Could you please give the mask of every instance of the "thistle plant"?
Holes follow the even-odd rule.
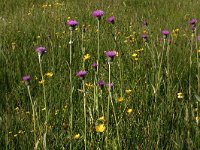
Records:
[[[83,93],[84,107],[84,136],[85,150],[87,150],[87,121],[86,106],[86,98],[85,85],[85,81],[84,80],[87,73],[87,71],[83,70],[82,70],[78,72],[77,71],[76,76],[79,77],[82,81]]]
[[[23,76],[23,80],[27,88],[28,93],[30,101],[31,101],[32,113],[33,128],[34,138],[34,144],[35,142],[34,146],[35,144],[34,148],[38,147],[37,146],[37,138],[36,131],[37,133],[36,128],[36,116],[35,107],[35,103],[33,102],[30,90],[30,80],[31,80],[30,76],[26,75],[27,76]]]
[[[192,60],[192,56],[194,47],[194,38],[196,35],[196,26],[197,20],[193,18],[193,20],[192,18],[189,22],[189,24],[191,28],[192,33],[191,36],[190,52],[189,59],[189,86],[188,90],[189,96],[189,101],[191,101],[192,93],[192,82],[191,84],[192,80],[192,62],[193,64]]]
[[[100,10],[95,10],[92,14],[93,16],[97,18],[97,32],[98,30],[97,35],[98,38],[97,43],[98,41],[97,50],[97,75],[99,71],[99,66],[100,52],[100,21],[103,15],[104,15],[104,11]]]
[[[66,23],[69,27],[70,33],[70,40],[69,42],[70,48],[69,69],[70,74],[69,76],[70,80],[69,78],[70,86],[70,120],[69,118],[70,122],[70,134],[72,137],[73,131],[73,87],[72,72],[72,52],[73,36],[73,32],[78,24],[79,23],[75,20],[70,20]],[[72,149],[72,144],[70,141],[70,150]]]
[[[44,149],[47,149],[46,144],[46,135],[48,131],[48,109],[46,95],[45,81],[44,78],[42,66],[42,57],[47,51],[48,50],[44,47],[38,47],[37,46],[36,51],[38,54],[39,68],[40,66],[41,81],[43,82],[40,82],[44,84],[42,84],[43,90],[43,96],[44,108],[46,116],[45,119],[45,132],[43,138],[43,145]]]
[[[114,59],[114,58],[117,54],[117,52],[115,51],[108,51],[104,54],[107,56],[108,60],[108,68],[109,66],[108,71],[109,83],[107,84],[108,88],[108,93],[109,93],[108,97],[107,108],[107,138],[110,138],[108,137],[109,129],[108,131],[109,127],[109,120],[110,110],[109,112],[110,106],[110,102],[111,102],[113,109],[114,116],[116,125],[117,135],[118,144],[120,145],[119,133],[117,120],[114,106],[112,98],[112,89],[114,85],[113,84],[112,82],[111,84],[111,65]]]

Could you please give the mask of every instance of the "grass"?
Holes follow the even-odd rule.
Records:
[[[197,21],[196,31],[193,35],[188,22],[193,18],[199,19],[199,2],[190,0],[151,0],[147,1],[135,0],[120,0],[100,1],[94,0],[82,1],[78,0],[70,1],[40,0],[5,0],[1,0],[0,5],[0,108],[0,149],[105,149],[200,149],[199,122],[200,70],[199,61],[199,43],[197,39],[199,25]],[[73,44],[69,45],[70,37],[70,31],[65,22],[70,19],[78,20],[79,24],[72,37]],[[101,9],[106,13],[100,21],[98,32],[97,19],[91,15],[95,9]],[[47,52],[42,56],[41,67],[38,61],[38,55],[34,49],[39,46],[47,47]],[[107,59],[104,52],[109,50],[115,50],[119,53],[110,64]],[[110,82],[114,83],[114,90],[109,90],[106,86],[102,91],[97,84],[100,79],[106,83]],[[79,79],[75,73],[80,70],[88,70],[84,80]],[[31,80],[28,89],[22,80],[23,75],[31,75]],[[171,35],[165,40],[160,32],[165,29],[169,30]],[[115,16],[115,24],[109,24],[106,20],[111,15]],[[91,65],[98,60],[99,65],[97,75]],[[141,37],[143,32],[148,32],[148,42],[144,42]],[[45,80],[44,85],[38,83],[42,79],[41,70]],[[83,57],[88,53],[91,58],[84,61]],[[142,24],[145,19],[148,23],[148,28]],[[49,72],[53,72],[53,77],[45,75]]]

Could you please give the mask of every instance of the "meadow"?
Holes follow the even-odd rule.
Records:
[[[200,114],[199,110],[200,94],[200,41],[199,22],[200,18],[199,9],[200,1],[190,0],[77,0],[0,0],[0,7],[0,142],[0,150],[18,150],[41,149],[58,150],[62,149],[69,150],[95,149],[102,150],[130,150],[157,149],[180,150],[184,149],[194,150],[200,149]]]

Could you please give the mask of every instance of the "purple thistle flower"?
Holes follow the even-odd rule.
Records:
[[[197,19],[194,18],[190,20],[189,23],[191,25],[195,25],[197,23]]]
[[[79,23],[75,20],[68,20],[70,21],[66,21],[68,22],[66,23],[69,27],[72,32],[78,24]]]
[[[112,16],[107,19],[108,23],[114,24],[115,22],[115,18],[116,17]]]
[[[190,20],[189,23],[193,33],[195,32],[196,28],[197,19],[194,18]]]
[[[142,34],[141,37],[143,38],[144,42],[147,42],[148,37],[147,34]]]
[[[104,14],[104,11],[100,10],[95,10],[92,14],[93,16],[98,18],[99,21]]]
[[[110,89],[112,91],[114,87],[114,83],[107,83],[106,86],[108,87],[108,91]]]
[[[84,79],[86,74],[87,74],[87,71],[83,70],[82,70],[78,72],[77,71],[76,76],[82,79]]]
[[[164,38],[167,38],[170,33],[168,30],[163,30],[162,33],[164,36]]]
[[[112,61],[117,54],[117,52],[115,51],[108,51],[106,52],[105,53],[105,54],[109,59],[110,60]]]
[[[30,81],[30,79],[31,79],[29,75],[25,75],[27,76],[23,76],[23,78],[22,78],[26,85],[28,85]]]
[[[97,63],[96,62],[92,64],[92,69],[93,67],[96,71],[97,67]]]
[[[108,51],[104,53],[106,54],[105,55],[108,57],[108,61],[113,61],[114,57],[118,54],[117,53],[116,51]]]
[[[101,80],[98,82],[98,86],[102,89],[103,89],[105,84],[103,80]]]
[[[37,46],[36,51],[38,54],[39,55],[41,56],[48,51],[47,50],[45,47],[38,47]]]

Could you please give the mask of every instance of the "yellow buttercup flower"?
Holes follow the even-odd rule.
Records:
[[[98,120],[104,122],[105,120],[104,116],[102,116],[98,118]]]
[[[50,77],[54,76],[53,75],[53,72],[47,72],[45,75],[45,76]]]
[[[129,114],[133,112],[133,109],[129,108],[128,110],[127,108],[127,113],[129,113]]]
[[[88,88],[92,88],[93,86],[93,84],[91,83],[85,83],[85,86]]]
[[[180,92],[178,94],[177,92],[177,96],[180,100],[181,99],[185,96],[182,95],[184,94]]]
[[[86,60],[90,59],[91,55],[90,57],[90,54],[86,54],[85,56],[84,54],[83,60],[86,61]]]
[[[101,132],[101,133],[105,131],[106,128],[104,124],[100,124],[96,126],[95,125],[96,132]]]
[[[44,84],[45,80],[41,80],[40,79],[39,84]]]
[[[129,89],[128,89],[124,91],[127,93],[125,94],[129,94],[133,91]]]
[[[144,48],[141,48],[134,51],[139,52],[145,51],[144,50]]]
[[[118,99],[117,97],[117,102],[123,102],[124,100],[124,98],[123,97],[119,97]]]
[[[78,139],[80,138],[80,134],[79,133],[75,135],[74,136],[73,138],[77,140]]]
[[[132,57],[134,57],[134,58],[138,56],[138,54],[136,53],[134,53],[133,52]]]

